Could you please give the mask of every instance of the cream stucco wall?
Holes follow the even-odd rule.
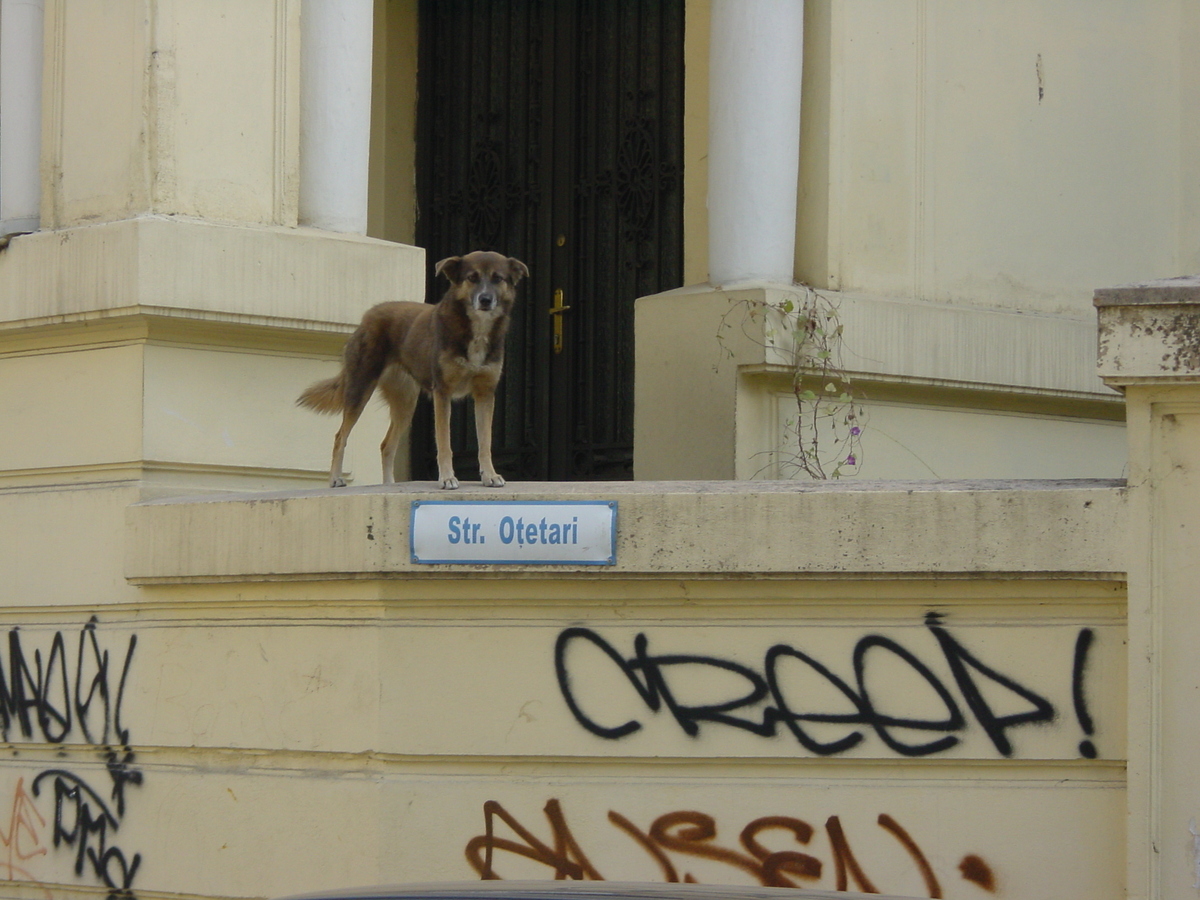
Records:
[[[688,289],[641,303],[638,352],[639,452],[674,469],[698,463],[707,479],[582,485],[515,485],[454,495],[493,503],[602,500],[617,509],[612,566],[430,564],[413,561],[412,504],[448,496],[425,485],[377,486],[378,417],[355,429],[350,460],[358,484],[343,491],[321,487],[334,423],[294,408],[295,394],[334,369],[343,337],[370,303],[420,297],[427,262],[417,247],[294,227],[297,2],[47,4],[47,85],[42,232],[16,237],[0,252],[0,894],[15,897],[256,897],[373,882],[558,875],[749,884],[781,870],[797,885],[961,898],[1184,897],[1194,876],[1195,284],[1101,298],[1103,372],[1129,398],[1129,480],[836,482],[817,485],[750,481],[745,462],[768,449],[791,348],[740,322],[712,361],[705,349],[736,304],[777,299],[791,286]],[[853,369],[909,436],[954,450],[987,436],[986,469],[1045,475],[1068,448],[1091,445],[1066,474],[1117,467],[1121,395],[1096,383],[1094,325],[1068,298],[1024,305],[904,292],[921,265],[925,284],[951,290],[969,254],[940,270],[941,255],[979,238],[939,230],[962,225],[931,164],[922,255],[864,241],[853,290],[840,293]],[[871,66],[837,69],[866,46],[904,68],[952,55],[966,87],[1003,68],[994,54],[960,60],[946,40],[971,24],[957,5],[810,4],[808,40],[832,36],[829,116],[867,130],[850,78],[868,79]],[[1160,37],[1170,49],[1149,76],[1174,78],[1165,140],[1181,172],[1193,139],[1183,46],[1200,22],[1184,7],[1156,7],[1159,18],[1125,19],[1136,60]],[[912,148],[856,145],[828,166],[843,165],[822,246],[849,249],[847,223],[880,198],[843,167],[867,154],[918,164]],[[926,110],[926,164],[953,149],[958,86],[933,76],[872,87],[888,97],[937,88]],[[1066,6],[1041,10],[1043,105],[1057,102]],[[1196,217],[1183,200],[1157,231],[1185,263]],[[1096,170],[1150,165],[1166,150],[1100,147]],[[371,221],[388,237],[408,228],[402,208],[375,205]],[[1155,173],[1150,198],[1134,198],[1137,223],[1171,174]],[[688,5],[694,62],[706,9]],[[689,99],[690,160],[703,104]],[[689,222],[698,222],[696,172],[689,174]],[[390,6],[387,21],[411,22],[412,4]],[[1104,212],[1122,187],[1083,206]],[[1076,147],[1059,131],[1040,146]]]
[[[1162,273],[1189,271],[1200,264],[1193,216],[1180,201],[1198,180],[1194,141],[1194,86],[1187,73],[1196,17],[1186,1],[1146,6],[1117,0],[1080,9],[1074,4],[861,3],[837,1],[813,6],[806,50],[817,46],[808,73],[828,94],[810,84],[809,151],[797,243],[801,278],[816,286],[917,299],[1086,316],[1093,284],[1130,282]]]
[[[1174,0],[1153,7],[1116,0],[1083,11],[1071,3],[986,6],[944,2],[827,1],[806,3],[799,206],[796,236],[796,279],[818,288],[906,300],[1011,308],[1086,319],[1095,283],[1125,283],[1200,267],[1195,195],[1200,183],[1193,45],[1198,26],[1195,4]],[[690,0],[687,5],[685,141],[692,200],[685,201],[686,285],[706,282],[705,141],[707,130],[708,1]]]
[[[1077,319],[884,300],[867,295],[825,295],[836,298],[838,320],[844,330],[841,371],[852,377],[863,413],[858,463],[850,478],[1119,477],[1124,473],[1126,455],[1121,398],[1103,386],[1085,361],[1095,355],[1095,330]],[[636,308],[635,475],[638,479],[779,478],[795,473],[785,462],[800,449],[789,421],[796,419],[792,382],[795,349],[789,327],[768,310],[803,300],[801,291],[766,284],[727,291],[700,285],[639,300]]]
[[[586,857],[594,878],[659,881],[689,873],[707,883],[755,883],[764,871],[737,834],[758,820],[762,845],[811,859],[798,886],[872,888],[906,895],[1052,897],[1064,884],[1097,897],[1122,897],[1125,729],[1125,602],[1120,567],[1126,492],[1114,483],[901,483],[854,487],[679,483],[510,486],[499,502],[608,500],[617,504],[616,563],[612,568],[414,564],[409,553],[411,503],[446,498],[419,485],[165,499],[131,504],[107,524],[126,584],[105,583],[78,563],[60,604],[10,604],[0,615],[9,635],[0,659],[49,660],[43,711],[60,712],[59,687],[102,686],[66,720],[11,715],[6,736],[14,750],[0,781],[24,815],[18,893],[82,896],[107,878],[153,896],[267,896],[365,882],[449,880],[478,878],[493,833],[492,867],[501,877],[543,878]],[[74,853],[97,836],[55,847],[52,833],[80,812],[111,815],[106,865],[73,870]],[[724,855],[702,860],[670,836],[685,823],[711,822]],[[514,853],[512,843],[546,843],[538,862]],[[848,716],[840,722],[793,721],[783,712]],[[655,672],[657,699],[649,703],[633,686]],[[838,875],[844,854],[853,853],[862,875]],[[467,488],[458,499],[496,501],[496,492]],[[629,721],[639,726],[621,739],[601,733]],[[550,850],[569,833],[579,854]],[[30,505],[26,524],[50,520]],[[97,528],[97,510],[74,505]]]
[[[372,302],[423,297],[424,254],[415,247],[295,227],[299,2],[97,4],[53,1],[47,4],[42,153],[42,231],[13,238],[0,253],[0,411],[6,422],[0,448],[0,486],[12,511],[3,515],[4,571],[23,603],[56,605],[75,595],[80,577],[105,585],[122,584],[112,530],[100,524],[138,496],[324,484],[334,424],[292,406],[302,387],[335,371],[345,336]],[[355,476],[379,478],[378,442],[385,427],[374,409],[350,449]],[[80,566],[58,564],[48,528],[79,549],[71,556]],[[115,586],[108,603],[124,596]]]
[[[58,896],[82,896],[101,880],[90,864],[74,876],[72,846],[52,846],[55,785],[90,787],[82,796],[93,817],[106,805],[113,813],[108,873],[119,885],[134,858],[140,861],[129,886],[156,896],[263,896],[369,882],[471,880],[486,849],[490,816],[496,839],[527,845],[512,822],[554,847],[553,811],[599,875],[614,880],[664,880],[668,874],[617,818],[646,834],[656,822],[711,820],[717,845],[735,851],[735,865],[650,842],[674,868],[709,883],[753,883],[755,865],[737,835],[752,820],[781,815],[813,828],[805,841],[771,828],[760,839],[772,849],[806,853],[821,869],[799,883],[828,888],[837,885],[836,828],[875,888],[918,896],[932,893],[914,857],[898,840],[891,824],[913,840],[947,898],[987,894],[963,873],[990,873],[998,896],[1052,897],[1064,884],[1092,896],[1120,898],[1124,809],[1120,738],[1122,628],[1112,589],[1097,584],[1027,583],[1000,590],[978,584],[768,583],[734,603],[727,585],[566,579],[417,579],[296,585],[244,584],[143,588],[148,607],[102,614],[92,633],[65,614],[39,623],[13,614],[22,654],[48,656],[59,633],[72,660],[83,640],[86,679],[96,671],[95,656],[109,653],[106,687],[122,696],[107,714],[94,702],[50,753],[35,721],[27,738],[14,721],[9,738],[21,757],[4,764],[3,783],[29,819],[22,847],[43,852],[22,861],[18,880],[44,882]],[[933,719],[941,714],[934,681],[966,708],[933,632],[921,621],[931,602],[947,615],[946,631],[988,664],[1053,703],[1061,722],[1013,729],[1013,759],[998,754],[970,713],[962,731],[889,732],[887,737],[916,743],[962,736],[968,740],[952,757],[904,757],[862,726],[812,729],[823,741],[863,733],[863,746],[849,756],[824,757],[805,751],[785,729],[773,739],[707,721],[692,738],[663,710],[653,715],[605,658],[578,640],[567,654],[572,689],[584,712],[605,724],[639,720],[643,731],[618,743],[587,732],[567,708],[552,657],[569,621],[631,659],[640,633],[655,654],[689,653],[708,663],[735,662],[762,676],[765,652],[781,643],[809,653],[852,682],[851,658],[865,637],[900,646],[930,672],[930,682],[877,646],[870,654],[870,690],[880,708]],[[1085,629],[1093,636],[1087,682],[1100,760],[1078,760],[1081,732],[1071,708],[1071,668],[1076,639]],[[721,680],[701,663],[694,672],[670,671],[669,684],[689,704],[734,699],[743,689],[743,677]],[[500,846],[492,863],[502,877],[551,878],[558,854],[536,863]],[[798,664],[786,674],[789,703],[803,702],[805,672]],[[119,726],[126,750],[107,768],[104,747]],[[889,680],[922,700],[912,708],[887,686]],[[108,801],[117,782],[123,784],[123,810]],[[820,708],[842,709],[831,691]],[[760,706],[735,711],[753,721]]]
[[[1198,25],[1193,3],[1169,2],[1149,8],[1119,0],[1083,11],[1069,3],[998,5],[835,1],[806,3],[796,278],[823,291],[843,311],[845,368],[855,376],[867,408],[881,410],[864,434],[862,477],[1012,472],[1011,464],[992,466],[984,455],[961,453],[963,468],[949,467],[942,448],[975,446],[973,422],[1000,412],[984,426],[1010,447],[1019,447],[1018,473],[1032,477],[1122,473],[1121,403],[1093,374],[1090,296],[1096,283],[1121,283],[1194,270],[1200,263],[1195,196],[1200,179],[1192,47]],[[639,388],[638,478],[740,477],[762,471],[761,458],[792,453],[769,412],[782,382],[762,377],[753,354],[730,360],[716,336],[729,309],[688,308],[697,321],[682,324],[677,295],[642,300],[638,314],[639,366],[658,370],[674,359],[676,377]],[[711,419],[700,383],[712,384],[709,370],[719,362],[730,380],[716,391],[744,398],[735,442],[686,423]],[[698,299],[708,278],[699,262],[707,229],[699,202],[684,207],[692,299]],[[704,90],[706,6],[689,3],[689,91]],[[884,421],[897,403],[924,420],[915,444]],[[688,119],[692,145],[702,145],[706,116],[704,99],[689,93]],[[1065,454],[1055,433],[1067,430],[1098,450],[1089,461]],[[988,371],[990,359],[1007,354],[1026,375]],[[713,442],[735,453],[709,465]],[[693,172],[696,196],[703,196],[704,174]],[[1058,419],[1042,429],[1027,414]],[[703,154],[688,154],[692,168],[703,168]]]

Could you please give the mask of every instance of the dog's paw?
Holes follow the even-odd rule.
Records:
[[[451,475],[450,477],[441,479],[441,487],[445,490],[455,490],[459,488],[459,482],[457,478]]]
[[[340,477],[331,478],[330,483],[330,488],[337,488],[346,487],[347,483],[344,479]]]
[[[501,487],[505,485],[505,479],[497,473],[492,473],[489,475],[486,474],[481,477],[481,483],[486,487]]]

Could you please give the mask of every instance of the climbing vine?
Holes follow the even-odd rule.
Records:
[[[836,303],[806,285],[796,285],[792,291],[777,301],[744,300],[732,307],[721,319],[717,335],[728,357],[733,355],[724,338],[738,309],[742,310],[741,331],[767,347],[790,357],[791,388],[796,403],[795,415],[786,421],[787,445],[772,452],[781,474],[824,480],[858,473],[862,463],[861,441],[866,415],[850,377],[843,367],[844,329]],[[750,325],[762,325],[760,340],[758,326],[751,333]]]

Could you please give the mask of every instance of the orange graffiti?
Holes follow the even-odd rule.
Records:
[[[38,883],[37,879],[21,864],[33,858],[46,855],[48,850],[41,842],[41,831],[48,824],[37,809],[32,799],[25,789],[23,778],[19,778],[13,793],[13,799],[7,833],[0,827],[0,841],[4,848],[4,859],[0,864],[0,872],[5,880],[13,881],[18,880]],[[46,897],[52,896],[47,889]]]
[[[963,858],[959,865],[960,870],[964,879],[975,883],[986,890],[994,892],[996,889],[996,885],[994,873],[985,861],[977,855],[969,854]]]
[[[820,879],[825,867],[819,858],[798,850],[771,851],[759,841],[759,835],[772,830],[788,832],[798,846],[808,845],[816,830],[801,819],[785,816],[768,816],[754,819],[739,832],[741,850],[719,845],[716,819],[703,812],[683,810],[662,814],[644,831],[621,813],[609,810],[608,821],[635,841],[657,864],[666,882],[695,882],[691,873],[680,873],[668,852],[720,862],[742,871],[766,886],[801,887],[796,878],[812,883]],[[553,870],[555,880],[604,880],[572,834],[559,800],[551,798],[543,809],[551,829],[550,843],[539,839],[500,804],[491,800],[484,804],[485,834],[471,838],[464,851],[468,862],[483,880],[501,879],[495,868],[495,852],[508,852],[537,862]],[[824,829],[829,841],[836,890],[848,890],[852,881],[859,891],[879,893],[852,850],[838,815],[828,817]],[[894,838],[910,857],[923,879],[929,898],[942,898],[942,887],[928,859],[912,836],[890,814],[880,814],[876,823]],[[994,893],[996,879],[989,865],[977,855],[968,854],[958,866],[963,879]],[[520,840],[495,835],[496,818],[509,827]]]
[[[540,841],[495,801],[487,801],[484,806],[486,834],[472,839],[466,847],[467,858],[483,880],[499,880],[493,869],[493,852],[498,849],[529,858],[555,869],[555,880],[604,880],[583,854],[570,832],[557,800],[551,799],[546,805],[544,811],[551,825],[555,843],[553,849]],[[522,838],[524,844],[493,836],[493,817],[498,817]],[[484,848],[484,856],[479,855],[479,848]]]

